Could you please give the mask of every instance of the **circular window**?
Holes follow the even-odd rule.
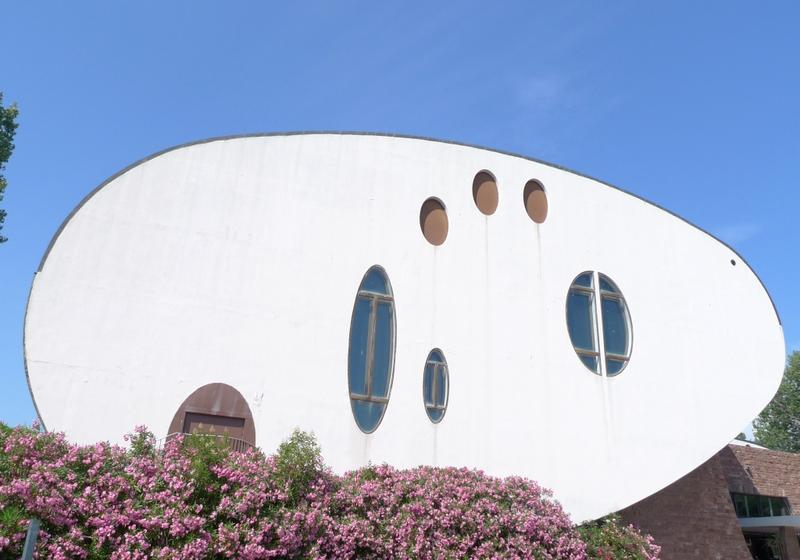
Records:
[[[388,404],[392,384],[395,344],[395,314],[393,294],[388,277],[382,267],[376,265],[370,268],[363,278],[359,287],[351,319],[348,358],[348,375],[349,395],[354,418],[359,428],[366,433],[372,433],[381,422]]]
[[[499,197],[495,178],[489,173],[485,171],[480,171],[474,178],[472,190],[474,202],[482,214],[487,215],[492,215],[497,209]]]
[[[423,204],[420,211],[420,226],[423,234],[426,240],[433,245],[438,246],[443,244],[447,237],[449,228],[447,214],[444,206],[442,202],[435,198],[429,198]]]
[[[524,204],[527,214],[535,223],[543,223],[546,219],[548,211],[548,203],[546,194],[543,187],[538,181],[531,180],[526,183],[523,193]]]
[[[595,373],[605,376],[615,376],[625,368],[630,358],[631,348],[632,327],[626,302],[617,286],[605,275],[595,272],[584,272],[576,277],[569,289],[566,309],[568,332],[575,351],[585,366]]]
[[[423,379],[423,400],[426,412],[430,420],[434,423],[439,423],[443,418],[447,408],[449,393],[449,372],[447,364],[442,351],[437,348],[430,351],[425,363]]]

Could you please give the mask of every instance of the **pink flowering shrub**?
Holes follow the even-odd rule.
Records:
[[[541,558],[576,559],[585,557],[584,546],[561,507],[538,485],[520,478],[496,479],[472,470],[423,467],[402,471],[385,466],[364,468],[344,476],[332,498],[333,513],[338,525],[329,539],[325,540],[318,550],[326,557],[383,558]]]
[[[236,453],[210,437],[177,437],[158,450],[152,435],[141,427],[128,437],[129,449],[102,443],[89,446],[70,445],[61,434],[44,434],[28,428],[10,429],[0,424],[0,559],[19,558],[30,517],[43,521],[37,548],[37,558],[124,559],[401,558],[515,558],[580,560],[585,558],[656,559],[658,553],[642,535],[612,523],[626,543],[617,556],[607,556],[608,547],[587,546],[557,502],[535,483],[519,478],[496,479],[474,470],[427,467],[399,471],[388,466],[369,467],[337,477],[325,468],[313,437],[298,431],[270,457],[255,449]]]

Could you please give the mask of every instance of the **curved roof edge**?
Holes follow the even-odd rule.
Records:
[[[26,380],[26,382],[38,421],[42,429],[47,433],[47,428],[39,409],[31,384],[28,366],[26,338],[27,339],[25,324],[27,320],[33,289],[38,271],[34,273],[33,278],[26,303],[24,315],[23,334],[22,340],[23,364]],[[57,235],[66,224],[66,220],[62,224],[48,247],[45,257],[55,241]],[[67,220],[77,211],[76,207],[67,219]],[[44,261],[44,257],[39,269],[41,271],[41,265]]]
[[[512,152],[451,140],[444,140],[430,137],[377,132],[341,131],[288,131],[284,132],[248,133],[218,136],[179,144],[156,152],[133,163],[113,175],[87,194],[75,207],[63,221],[53,236],[44,253],[36,272],[41,271],[50,252],[69,221],[97,192],[115,179],[133,168],[150,160],[172,151],[191,146],[220,141],[247,138],[313,135],[333,135],[390,137],[435,142],[478,149],[519,158],[541,164],[592,180],[636,198],[661,210],[666,212],[707,235],[732,251],[756,276],[771,303],[779,324],[782,328],[782,322],[775,302],[759,275],[739,253],[727,243],[709,232],[670,210],[627,190],[597,178],[554,163]],[[27,308],[25,316],[27,319]]]

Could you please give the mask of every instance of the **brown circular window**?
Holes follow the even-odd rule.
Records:
[[[474,202],[479,210],[486,215],[492,215],[497,209],[499,199],[497,186],[495,178],[489,173],[485,171],[480,171],[474,178],[472,190]]]
[[[547,217],[548,209],[547,197],[543,187],[538,181],[530,180],[525,186],[523,194],[525,208],[527,213],[532,220],[537,223],[543,223]]]
[[[436,246],[442,245],[447,237],[449,228],[447,214],[444,206],[441,201],[435,198],[428,198],[422,205],[420,213],[420,226],[425,239],[430,243]]]

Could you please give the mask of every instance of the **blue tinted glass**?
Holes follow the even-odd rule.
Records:
[[[393,319],[392,314],[393,308],[391,302],[378,302],[375,329],[373,367],[372,376],[372,396],[387,397],[390,385],[393,335]]]
[[[581,360],[588,368],[597,373],[598,373],[597,357],[578,355]]]
[[[355,400],[351,400],[354,416],[360,429],[366,432],[371,432],[376,428],[382,417],[386,405],[383,403],[378,403]]]
[[[576,285],[591,288],[592,286],[592,273],[588,272],[590,273],[585,273],[580,275],[574,280],[573,284]]]
[[[444,409],[435,409],[427,408],[426,410],[429,417],[434,423],[440,422],[444,414]]]
[[[426,364],[424,369],[423,386],[423,395],[425,404],[433,404],[433,371],[435,367],[433,364]]]
[[[356,298],[350,332],[350,348],[348,356],[348,383],[351,394],[364,396],[364,400],[351,398],[351,405],[356,423],[362,431],[371,432],[377,427],[386,409],[386,402],[372,402],[373,399],[389,399],[394,352],[394,304],[392,300],[382,301],[377,297],[362,292],[378,293],[391,296],[391,287],[388,279],[380,267],[373,267],[368,271],[359,287],[359,294]]]
[[[350,333],[350,346],[348,360],[348,378],[350,393],[366,394],[366,361],[368,338],[368,333],[371,305],[370,300],[358,297],[356,301]]]
[[[572,344],[577,348],[589,350],[595,350],[594,334],[592,314],[592,295],[576,292],[570,292],[568,296],[567,309],[567,316],[568,330]]]
[[[605,352],[620,355],[627,355],[627,325],[625,317],[624,303],[620,300],[604,298],[603,296],[602,302],[603,336],[604,336]]]
[[[429,355],[426,361],[433,362],[438,362],[442,363],[444,362],[444,358],[442,354],[439,350],[435,349],[429,353]]]
[[[599,278],[600,288],[601,290],[615,293],[619,293],[617,289],[607,278],[600,274]]]
[[[444,407],[447,394],[447,370],[446,366],[441,366],[437,368],[436,374],[437,378],[436,400],[436,405]]]
[[[440,350],[434,349],[428,355],[424,369],[423,376],[423,401],[425,405],[427,414],[432,422],[437,423],[443,418],[447,402],[449,374],[444,355]]]
[[[606,363],[607,375],[610,376],[616,375],[618,373],[624,368],[626,362],[618,360],[607,358]]]
[[[390,295],[391,293],[389,288],[387,279],[380,269],[373,267],[368,271],[361,284],[360,290]]]

